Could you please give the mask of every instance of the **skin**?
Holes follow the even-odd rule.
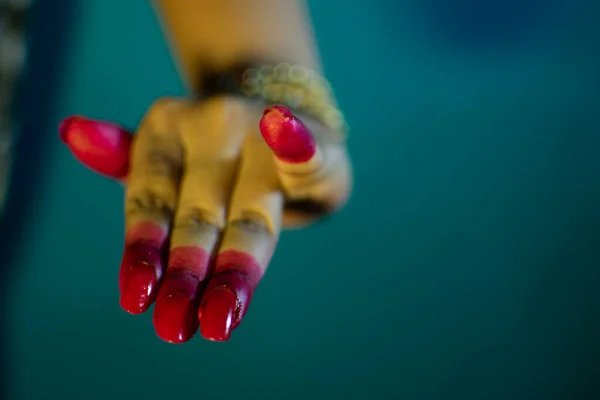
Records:
[[[319,204],[330,213],[344,206],[351,189],[350,163],[345,146],[332,139],[333,135],[317,122],[305,118],[303,122],[283,106],[269,107],[251,100],[224,96],[200,102],[173,98],[158,99],[149,109],[134,135],[116,124],[79,117],[69,117],[60,125],[60,136],[78,160],[96,172],[120,181],[126,185],[125,203],[126,229],[124,252],[119,274],[120,301],[122,308],[133,314],[145,313],[154,302],[153,322],[157,335],[167,342],[180,343],[190,340],[199,329],[204,338],[215,341],[227,341],[243,319],[255,290],[268,267],[283,227],[303,226],[318,216],[293,209],[291,205],[298,201]],[[234,5],[239,4],[242,9],[250,2],[239,0],[222,3],[176,1],[158,2],[167,28],[176,22],[177,30],[167,30],[184,71],[192,71],[192,45],[206,41],[206,33],[193,28],[203,25],[188,17],[200,4],[204,5],[204,19],[213,21],[219,18],[224,26],[234,26],[239,12]],[[281,35],[282,41],[278,46],[307,59],[307,64],[314,66],[315,52],[311,48],[308,22],[296,6],[302,2],[281,2],[257,0],[255,6],[275,5],[291,25],[299,27],[298,35]],[[259,16],[245,24],[248,32],[228,33],[218,58],[223,63],[229,56],[233,62],[238,51],[229,51],[232,45],[251,50],[258,48],[262,29],[250,29],[261,22],[261,13],[254,13]],[[193,82],[193,74],[187,73],[188,82]]]

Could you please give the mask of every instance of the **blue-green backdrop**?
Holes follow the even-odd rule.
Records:
[[[325,65],[352,127],[350,146],[356,173],[356,189],[350,205],[336,217],[303,231],[285,233],[245,322],[226,345],[196,339],[186,345],[166,345],[155,336],[149,315],[133,317],[119,309],[116,279],[123,237],[122,187],[81,167],[57,139],[57,124],[73,112],[135,126],[150,103],[158,96],[185,94],[149,4],[142,1],[96,0],[36,1],[32,14],[31,57],[17,109],[20,120],[15,177],[2,230],[4,312],[5,380],[9,399],[217,399],[252,398],[287,399],[599,399],[600,366],[600,171],[599,86],[600,68],[599,5],[597,1],[502,1],[432,0],[396,2],[391,0],[312,0],[310,4]]]

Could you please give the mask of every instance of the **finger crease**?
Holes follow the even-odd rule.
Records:
[[[217,222],[217,218],[210,213],[205,210],[199,209],[194,209],[183,214],[184,216],[178,219],[178,222],[176,222],[176,228],[191,228],[201,230],[213,229],[217,230],[221,230],[221,226]]]
[[[234,226],[248,231],[257,233],[260,232],[271,234],[272,232],[267,221],[264,217],[257,213],[253,212],[242,212],[241,217],[235,219],[230,222],[230,226]]]

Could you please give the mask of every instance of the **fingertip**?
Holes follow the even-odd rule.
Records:
[[[232,331],[238,327],[245,315],[256,287],[260,279],[258,271],[251,271],[257,268],[253,265],[246,264],[247,273],[228,265],[223,271],[220,267],[226,265],[218,261],[215,272],[205,290],[198,311],[198,317],[201,335],[206,339],[213,341],[228,341]],[[227,253],[225,258],[230,257]]]
[[[264,112],[259,124],[259,128],[266,143],[275,154],[275,156],[283,161],[291,163],[301,163],[310,160],[316,152],[317,145],[314,137],[308,128],[303,124],[301,120],[295,117],[290,110],[283,106],[276,105],[267,107]]]
[[[155,270],[153,266],[147,263],[139,262],[134,264],[128,269],[123,278],[122,285],[122,289],[120,299],[120,305],[125,311],[131,314],[140,314],[146,311],[152,303],[154,293],[157,283],[157,278]]]
[[[190,340],[195,334],[198,328],[198,319],[196,318],[197,304],[185,292],[175,292],[162,297],[159,294],[159,298],[156,302],[153,317],[153,323],[157,336],[168,343],[183,343]]]
[[[59,125],[59,137],[64,143],[68,144],[68,135],[71,126],[74,121],[81,118],[82,117],[78,116],[74,115],[75,116],[70,116],[63,119]]]
[[[201,335],[206,339],[212,341],[221,342],[229,340],[236,316],[236,311],[239,301],[235,292],[226,286],[218,286],[213,288],[205,294],[201,305],[198,310],[198,317]]]
[[[272,105],[270,106],[269,106],[264,109],[263,116],[274,112],[276,113],[280,113],[282,117],[289,119],[295,118],[292,112],[286,107],[281,105]]]
[[[157,335],[163,340],[170,343],[182,343],[191,339],[195,334],[198,329],[198,320],[197,316],[198,304],[198,295],[200,284],[203,278],[192,272],[184,269],[169,269],[161,285],[154,308],[153,323]],[[169,268],[174,264],[170,262]]]
[[[133,136],[127,131],[117,125],[101,121],[97,121],[79,116],[71,116],[64,119],[59,126],[59,137],[68,147],[74,156],[87,167],[102,175],[117,179],[126,178],[129,168],[130,149]]]
[[[142,243],[135,243],[127,244],[124,251],[119,272],[119,290],[121,294],[120,299],[121,307],[126,311],[132,314],[139,314],[145,312],[154,301],[158,287],[158,282],[162,275],[162,264],[160,248],[152,244],[140,242]]]

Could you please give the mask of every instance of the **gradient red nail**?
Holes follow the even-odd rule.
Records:
[[[129,161],[132,136],[129,132],[117,125],[106,122],[93,120],[78,116],[72,116],[63,120],[59,127],[59,135],[62,141],[66,144],[77,159],[89,168],[98,173],[118,180],[127,176],[129,168]]]
[[[279,159],[286,162],[293,163],[298,163],[305,162],[311,159],[315,154],[317,145],[314,137],[311,133],[309,129],[284,106],[277,105],[268,107],[264,111],[263,116],[260,122],[259,127],[262,135],[267,144]]]
[[[229,250],[218,255],[214,272],[204,292],[198,312],[201,333],[204,338],[214,341],[225,341],[229,339],[232,331],[240,324],[247,310],[254,292],[263,274],[263,270],[253,257],[246,253],[233,250]]]
[[[124,251],[119,273],[119,289],[121,294],[120,301],[121,307],[126,311],[133,314],[139,314],[145,312],[153,302],[157,292],[158,284],[163,272],[162,249],[166,236],[164,230],[152,223],[140,223],[130,230],[126,236]]]
[[[157,335],[162,339],[171,343],[182,343],[191,339],[198,329],[198,320],[197,315],[199,291],[202,283],[206,278],[208,271],[210,255],[202,249],[197,247],[186,246],[172,249],[169,258],[169,265],[163,282],[158,294],[154,310],[153,322]]]

